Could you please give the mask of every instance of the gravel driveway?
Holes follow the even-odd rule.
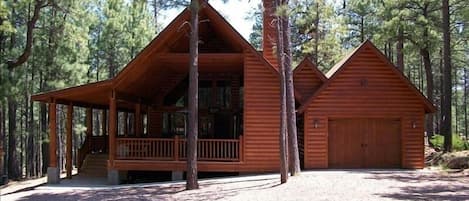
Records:
[[[42,200],[46,201],[53,200],[73,201],[82,200],[186,200],[242,200],[328,200],[469,200],[469,175],[443,175],[437,172],[427,170],[411,171],[397,170],[393,171],[367,170],[322,170],[320,171],[305,171],[299,176],[290,178],[287,184],[279,185],[279,174],[273,174],[250,176],[245,176],[217,179],[200,180],[200,190],[184,191],[185,183],[181,182],[157,183],[121,186],[91,187],[82,188],[78,187],[52,186],[43,186],[32,190],[2,196],[0,200]]]

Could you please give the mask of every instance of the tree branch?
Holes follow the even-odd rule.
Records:
[[[27,26],[26,45],[24,50],[22,54],[15,60],[11,60],[7,61],[7,66],[10,71],[16,67],[17,67],[26,62],[29,57],[30,56],[33,43],[33,30],[37,21],[38,20],[40,15],[40,11],[43,6],[45,0],[36,0],[35,3],[33,14],[32,18],[28,21]]]

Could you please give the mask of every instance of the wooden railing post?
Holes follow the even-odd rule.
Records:
[[[240,135],[239,138],[239,160],[240,162],[244,161],[244,150],[243,146],[244,142],[243,135]]]
[[[173,151],[174,156],[173,156],[175,161],[178,161],[179,159],[179,136],[177,135],[175,135],[174,140],[174,153]]]

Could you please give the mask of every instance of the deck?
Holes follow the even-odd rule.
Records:
[[[183,171],[186,169],[187,151],[186,145],[187,143],[185,138],[176,135],[174,138],[138,138],[120,137],[116,138],[116,147],[114,159],[112,163],[107,165],[119,170],[135,170],[168,171]],[[243,163],[243,159],[244,151],[243,147],[244,141],[242,135],[237,139],[198,139],[197,146],[198,167],[199,171],[237,172]],[[86,155],[93,152],[97,152],[105,150],[105,137],[101,136],[94,136],[87,140],[79,152],[79,163],[81,163]]]

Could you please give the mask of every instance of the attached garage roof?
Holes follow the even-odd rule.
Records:
[[[377,58],[384,62],[398,78],[405,84],[422,103],[424,107],[425,113],[432,113],[436,111],[435,106],[411,83],[409,79],[390,62],[386,57],[371,41],[367,40],[349,54],[343,59],[331,68],[329,72],[326,73],[326,75],[329,79],[309,98],[299,107],[298,112],[300,113],[304,112],[313,101],[317,97],[326,89],[327,89],[330,83],[334,82],[337,77],[349,63],[366,49],[370,49]]]

